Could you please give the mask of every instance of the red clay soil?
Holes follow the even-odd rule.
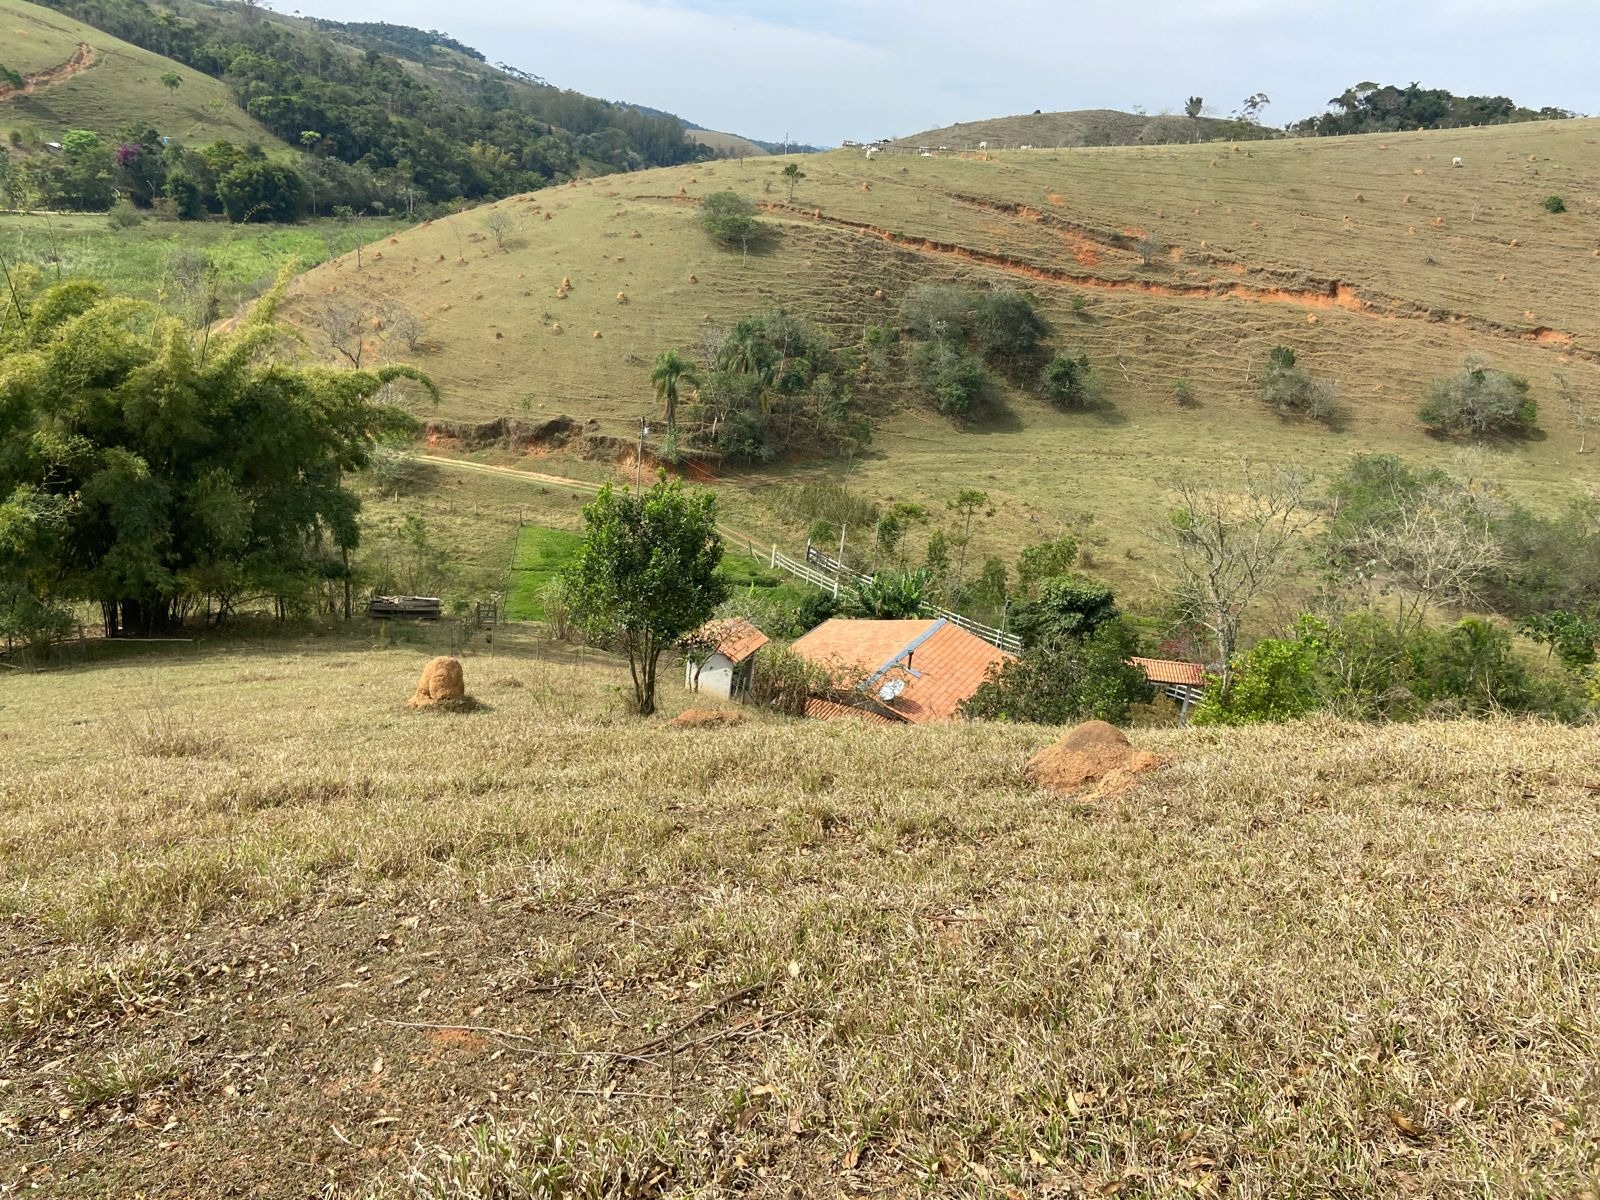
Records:
[[[688,709],[668,723],[675,728],[694,728],[741,725],[748,719],[745,713],[735,710]]]
[[[72,56],[61,64],[24,76],[21,86],[0,84],[0,102],[32,94],[39,89],[53,85],[78,74],[92,66],[96,60],[96,53],[89,44],[80,42]]]
[[[1090,721],[1070,729],[1060,741],[1036,754],[1025,766],[1024,777],[1036,786],[1063,794],[1073,793],[1090,784],[1098,784],[1094,796],[1110,796],[1123,794],[1134,786],[1138,775],[1158,768],[1167,761],[1160,756],[1135,750],[1122,732],[1106,722]]]
[[[1007,255],[895,232],[872,224],[824,214],[778,202],[761,203],[762,211],[850,230],[917,253],[953,258],[1037,282],[1105,291],[1129,292],[1180,300],[1235,300],[1249,303],[1284,304],[1323,310],[1338,309],[1382,320],[1410,319],[1437,322],[1441,319],[1437,306],[1360,291],[1349,283],[1335,280],[1309,287],[1284,284],[1266,285],[1220,281],[1207,283],[1164,283],[1141,279],[1108,279],[1092,274],[1033,263]],[[1446,312],[1442,321],[1488,336],[1542,344],[1590,361],[1600,361],[1600,351],[1575,346],[1572,334],[1543,327],[1524,329],[1468,314]],[[1074,224],[1022,206],[951,195],[952,199],[1059,229],[1079,266],[1092,266],[1098,261],[1098,252]],[[637,196],[639,200],[669,199],[682,203],[698,203],[693,198]],[[1237,273],[1265,273],[1242,266]]]

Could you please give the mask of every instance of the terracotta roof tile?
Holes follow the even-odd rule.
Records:
[[[769,638],[752,623],[744,618],[734,617],[717,619],[706,623],[697,633],[703,633],[717,640],[717,651],[736,664],[743,662],[769,642]]]
[[[1130,660],[1132,664],[1142,669],[1150,682],[1160,684],[1174,684],[1201,687],[1205,681],[1205,668],[1201,664],[1172,660],[1161,660],[1135,657]]]
[[[853,719],[871,724],[890,726],[903,723],[882,713],[860,708],[853,707],[822,699],[812,698],[806,701],[805,715],[809,718],[822,719]]]
[[[889,667],[874,688],[885,681],[898,680],[905,686],[898,696],[882,706],[909,722],[923,723],[956,719],[961,703],[972,695],[985,680],[992,666],[1013,657],[957,626],[941,620],[876,621],[837,619],[828,621],[793,644],[793,651],[813,662],[844,666],[866,678]]]

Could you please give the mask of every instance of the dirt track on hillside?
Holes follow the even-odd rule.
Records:
[[[0,83],[0,103],[19,97],[30,95],[42,88],[54,85],[79,74],[93,66],[97,60],[97,53],[88,43],[80,42],[73,55],[63,63],[25,76],[20,87]]]

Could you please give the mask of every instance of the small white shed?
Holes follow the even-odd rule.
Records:
[[[685,685],[688,690],[728,700],[740,698],[749,688],[756,652],[770,640],[750,622],[742,618],[727,618],[707,623],[688,640],[699,642],[702,653],[687,655]]]

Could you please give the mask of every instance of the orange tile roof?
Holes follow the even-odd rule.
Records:
[[[877,701],[883,709],[915,724],[956,719],[961,703],[972,695],[985,680],[991,667],[1013,657],[955,625],[942,620],[854,620],[833,618],[794,643],[791,650],[810,661],[849,669],[876,691],[883,681],[899,680],[905,687],[893,701]]]
[[[866,709],[857,708],[822,699],[813,698],[806,700],[805,717],[819,719],[854,719],[871,724],[891,726],[903,723],[882,713]]]
[[[1160,684],[1175,684],[1202,687],[1205,681],[1205,668],[1201,664],[1172,660],[1161,660],[1135,657],[1130,660],[1132,664],[1142,669],[1150,682]]]
[[[717,651],[735,664],[743,662],[769,642],[769,638],[752,623],[744,618],[734,617],[713,620],[705,624],[697,633],[703,633],[717,641]]]

